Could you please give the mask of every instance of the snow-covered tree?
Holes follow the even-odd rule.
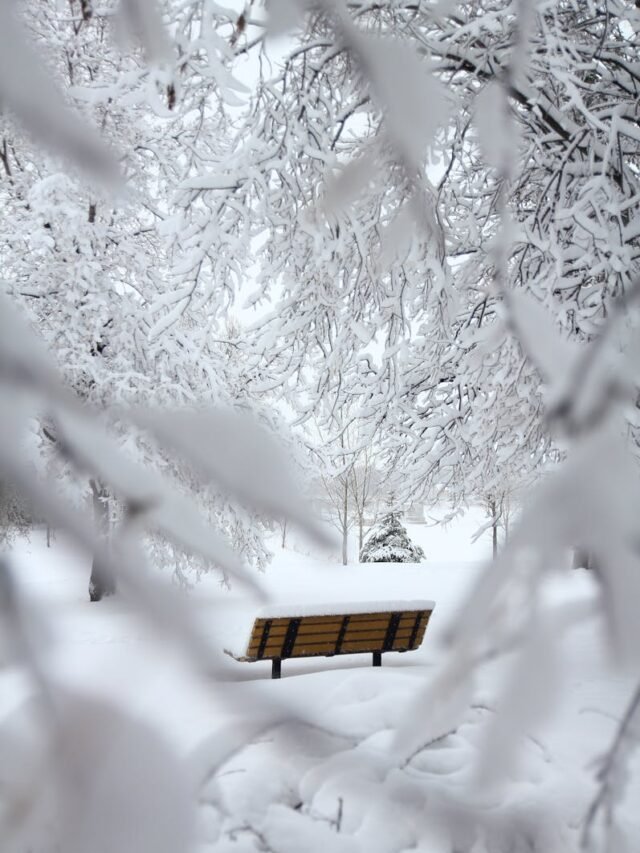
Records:
[[[367,524],[371,521],[376,522],[380,500],[380,474],[375,465],[376,453],[374,447],[369,446],[364,448],[360,454],[357,462],[352,466],[349,486],[351,494],[355,518],[358,529],[358,554],[362,550]]]
[[[20,535],[24,536],[28,535],[32,522],[31,514],[24,499],[11,482],[0,481],[0,543],[4,546]]]
[[[347,564],[349,533],[355,525],[358,530],[358,552],[361,548],[365,530],[365,517],[377,501],[378,473],[375,466],[375,448],[370,431],[352,410],[347,400],[337,398],[332,408],[320,407],[318,416],[314,417],[308,444],[311,459],[317,470],[317,490],[330,522],[340,534],[343,566]]]
[[[177,253],[170,207],[174,187],[195,168],[199,156],[217,146],[226,119],[217,106],[225,73],[212,74],[214,45],[190,45],[179,64],[160,28],[153,56],[116,36],[117,7],[86,10],[85,4],[71,2],[71,14],[53,2],[25,9],[27,25],[62,92],[86,121],[99,126],[104,142],[120,154],[121,167],[129,186],[118,193],[77,170],[66,170],[57,158],[43,152],[19,126],[7,121],[4,130],[0,196],[9,226],[0,233],[0,250],[6,291],[26,309],[70,385],[88,405],[111,411],[119,406],[150,405],[201,407],[207,405],[252,407],[244,361],[236,355],[241,342],[230,341],[224,318],[216,324],[214,311],[174,300]],[[225,529],[241,555],[261,568],[267,560],[262,521],[210,491],[203,492],[194,478],[120,421],[115,427],[124,446],[136,459],[145,459],[173,478],[182,492],[197,492],[212,523]],[[77,489],[93,503],[96,525],[106,538],[119,516],[118,500],[106,484],[91,478],[77,483]],[[202,570],[196,561],[157,539],[152,549],[159,563],[169,563],[180,578],[188,577],[187,564]],[[186,14],[166,5],[171,25],[187,39],[196,27],[201,39],[207,31],[194,6]],[[97,599],[114,586],[95,562],[89,594]],[[44,455],[56,454],[56,431],[44,428],[41,443]]]
[[[608,3],[606,13],[567,2],[515,10],[512,4],[472,2],[459,11],[425,2],[399,9],[395,4],[321,6],[287,20],[294,33],[279,63],[262,62],[253,108],[227,156],[214,158],[198,180],[185,184],[182,199],[194,244],[212,263],[235,246],[246,267],[259,263],[257,299],[277,302],[256,340],[258,348],[302,417],[346,393],[359,401],[364,429],[376,430],[383,421],[391,458],[412,474],[407,486],[414,495],[436,494],[445,487],[466,499],[477,492],[496,490],[496,473],[509,466],[523,482],[556,456],[545,418],[538,374],[501,318],[505,288],[520,288],[553,313],[564,339],[587,342],[606,312],[607,301],[627,289],[635,271],[633,214],[636,204],[636,134],[632,121],[636,89],[632,32],[638,12],[626,3]],[[268,51],[268,28],[255,21],[234,44],[239,56]],[[504,264],[497,248],[505,214],[512,223]],[[222,226],[213,239],[200,209],[203,203]],[[242,272],[229,266],[221,281],[231,289]],[[505,266],[497,289],[496,269]]]
[[[419,546],[412,544],[405,527],[401,524],[400,513],[391,511],[384,515],[368,536],[360,552],[360,563],[372,562],[417,563],[422,561],[425,557],[424,551]]]
[[[591,339],[614,298],[628,290],[637,273],[634,233],[625,222],[636,201],[637,134],[622,117],[637,86],[628,59],[638,50],[630,33],[637,13],[625,4],[607,5],[607,14],[563,2],[514,15],[506,3],[492,10],[492,26],[485,30],[485,4],[468,4],[464,18],[445,16],[432,33],[427,22],[417,38],[431,49],[437,74],[449,75],[457,94],[457,117],[448,135],[451,153],[438,183],[438,203],[452,275],[452,289],[444,312],[435,312],[401,366],[410,400],[399,411],[398,453],[408,453],[418,490],[446,486],[462,498],[500,491],[505,469],[512,473],[512,485],[525,484],[558,456],[546,419],[538,372],[528,355],[526,340],[512,338],[513,325],[503,323],[506,296],[514,289],[508,310],[536,321],[536,303],[551,311],[561,337],[579,344]],[[420,436],[417,442],[406,441],[407,434]]]

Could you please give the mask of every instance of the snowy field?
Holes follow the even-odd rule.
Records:
[[[473,546],[469,538],[483,518],[468,517],[444,528],[409,525],[409,534],[428,556],[421,565],[350,564],[347,568],[297,542],[283,551],[274,537],[274,560],[264,576],[264,587],[274,605],[434,599],[437,604],[420,651],[384,656],[382,669],[372,669],[369,655],[283,662],[283,679],[271,681],[269,663],[238,663],[221,653],[224,647],[240,651],[256,612],[263,605],[235,589],[227,591],[209,577],[186,594],[205,633],[224,680],[209,678],[189,665],[167,639],[142,627],[117,598],[95,605],[86,600],[89,558],[72,550],[59,536],[48,550],[40,533],[16,545],[14,556],[21,587],[41,611],[46,631],[37,640],[46,645],[47,670],[64,686],[121,704],[158,730],[185,761],[199,800],[198,851],[346,852],[447,851],[437,817],[469,802],[481,813],[491,834],[503,832],[500,815],[509,814],[517,835],[505,835],[503,853],[540,849],[525,845],[530,821],[547,825],[545,853],[577,849],[579,828],[594,793],[598,757],[606,750],[632,689],[632,678],[611,671],[598,629],[590,623],[572,631],[563,650],[565,665],[557,696],[548,696],[548,714],[519,739],[518,761],[508,769],[507,782],[480,791],[473,789],[476,758],[493,718],[500,713],[500,684],[512,661],[503,658],[479,670],[473,703],[458,720],[440,722],[435,735],[428,721],[431,708],[424,707],[425,735],[421,746],[397,761],[393,735],[434,675],[443,656],[442,635],[491,548],[488,534]],[[30,686],[12,670],[0,670],[0,716],[4,743],[18,743]],[[620,811],[622,832],[614,853],[640,850],[640,774],[637,765]],[[548,593],[559,598],[589,599],[596,593],[587,571],[570,571]],[[460,837],[458,851],[472,853]]]

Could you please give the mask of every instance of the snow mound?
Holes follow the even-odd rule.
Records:
[[[361,614],[413,611],[432,611],[435,606],[435,602],[431,600],[399,601],[383,601],[353,602],[309,603],[303,605],[297,604],[289,604],[271,605],[260,610],[258,616],[265,619],[293,617],[356,615]]]

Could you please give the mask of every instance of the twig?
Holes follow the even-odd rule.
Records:
[[[603,759],[597,778],[600,783],[600,787],[587,812],[581,837],[581,847],[586,848],[589,842],[594,823],[600,812],[604,810],[606,823],[610,825],[615,799],[619,797],[619,792],[614,791],[615,782],[613,778],[621,763],[628,760],[628,751],[624,750],[625,742],[634,738],[634,733],[630,730],[636,714],[640,708],[640,684],[638,684],[628,704],[621,722],[617,730],[610,747]]]
[[[448,737],[458,732],[458,727],[455,727],[431,739],[424,744],[417,748],[414,752],[410,754],[400,766],[401,769],[405,769],[411,762],[415,758],[420,754],[436,744],[440,743]]]

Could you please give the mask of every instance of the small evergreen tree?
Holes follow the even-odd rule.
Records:
[[[419,562],[425,558],[423,550],[411,542],[406,530],[401,524],[399,513],[389,511],[376,526],[365,542],[360,554],[360,562],[393,562],[400,563]]]

